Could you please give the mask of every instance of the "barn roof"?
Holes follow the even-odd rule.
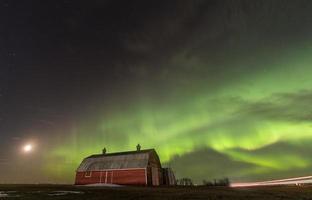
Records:
[[[97,171],[111,169],[117,169],[140,168],[145,168],[147,167],[150,156],[155,156],[157,160],[159,160],[158,156],[155,150],[153,149],[147,149],[145,150],[135,151],[131,151],[112,153],[100,154],[92,155],[84,159],[81,164],[78,168],[77,170],[78,172],[85,171]]]

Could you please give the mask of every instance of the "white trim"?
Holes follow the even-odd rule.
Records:
[[[102,182],[102,175],[103,171],[101,171],[100,174],[100,185]]]
[[[91,178],[92,176],[92,171],[86,171],[85,174],[85,176],[83,177],[87,178]]]
[[[148,185],[147,180],[147,168],[145,168],[145,177],[146,185]]]
[[[113,171],[111,171],[111,182],[109,183],[113,184]]]
[[[108,171],[106,171],[106,173],[105,177],[106,175],[105,180],[105,184],[107,184],[107,175]]]

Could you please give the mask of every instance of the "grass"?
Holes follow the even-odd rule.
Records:
[[[290,199],[297,200],[312,200],[312,186],[298,187],[292,186],[252,188],[235,188],[213,187],[134,187],[120,187],[116,188],[100,187],[79,187],[68,185],[0,185],[0,199],[7,199],[12,200],[16,199],[29,200],[41,200],[50,199],[59,200],[63,199],[74,200],[104,200],[108,199],[112,200],[127,199],[137,199],[166,200],[166,199],[175,200],[198,199],[219,200],[279,200],[281,199],[286,200]]]

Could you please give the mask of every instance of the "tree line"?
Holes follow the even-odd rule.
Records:
[[[223,178],[221,179],[215,179],[212,181],[203,180],[202,182],[202,186],[223,186],[227,187],[230,186],[230,182],[229,178]],[[182,179],[177,179],[177,185],[184,186],[193,186],[194,184],[192,179],[190,178],[180,178]]]

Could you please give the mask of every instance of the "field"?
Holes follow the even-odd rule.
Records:
[[[60,199],[85,200],[89,199],[92,200],[108,199],[112,200],[127,199],[142,199],[163,200],[168,199],[173,200],[175,199],[180,200],[189,199],[228,200],[273,200],[284,199],[305,200],[312,199],[312,186],[300,187],[294,187],[286,186],[280,187],[246,188],[231,188],[213,187],[209,188],[201,187],[176,187],[172,188],[160,187],[156,188],[140,187],[80,187],[65,185],[0,185],[0,199],[7,199],[11,200],[15,199],[30,200]]]

